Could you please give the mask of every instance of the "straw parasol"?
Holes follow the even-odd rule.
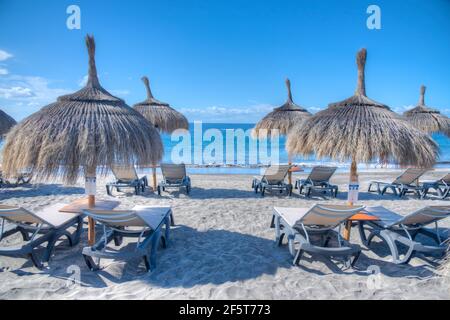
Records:
[[[145,75],[142,80],[146,88],[147,94],[147,99],[144,101],[136,104],[132,107],[140,113],[160,131],[166,133],[171,133],[178,129],[183,129],[187,130],[189,127],[188,121],[184,115],[174,109],[168,104],[155,99],[150,88],[149,80]],[[156,189],[156,171],[155,167],[156,163],[153,163],[153,185],[155,191]]]
[[[276,108],[257,123],[253,131],[253,135],[256,137],[261,132],[267,132],[268,134],[273,130],[278,130],[280,135],[286,135],[293,126],[305,120],[312,115],[304,108],[294,103],[293,101],[291,89],[291,84],[289,79],[286,79],[286,83],[288,95],[286,103],[281,106]]]
[[[0,110],[0,139],[2,139],[5,134],[15,125],[16,125],[16,121],[10,116],[6,113],[4,111]]]
[[[415,127],[427,133],[434,133],[439,132],[444,134],[450,137],[450,119],[442,114],[437,110],[429,108],[425,105],[425,95],[426,87],[422,84],[420,91],[420,96],[418,105],[414,108],[409,110],[404,113],[404,117]]]
[[[302,123],[312,115],[304,108],[294,103],[293,101],[291,89],[291,83],[289,79],[285,80],[288,95],[286,103],[275,109],[258,122],[252,132],[253,138],[263,134],[270,134],[274,130],[278,130],[279,135],[286,135],[294,126]],[[290,184],[292,183],[292,178],[291,171],[289,171],[288,179]],[[289,164],[291,164],[290,153],[289,155]]]
[[[92,208],[95,204],[95,183],[97,166],[103,175],[112,164],[134,165],[141,166],[148,163],[154,163],[162,159],[163,149],[161,139],[156,129],[140,114],[127,105],[123,100],[113,96],[100,85],[95,64],[95,42],[93,36],[86,36],[86,41],[89,57],[89,69],[87,85],[82,89],[72,94],[59,97],[56,102],[45,107],[23,120],[10,131],[6,138],[3,161],[3,168],[6,175],[12,174],[24,168],[31,168],[36,179],[47,179],[51,177],[59,177],[66,183],[74,183],[83,173],[79,167],[83,167],[86,180],[86,192],[89,196],[88,204]],[[94,235],[91,227],[89,235]]]
[[[357,183],[357,162],[366,163],[375,159],[392,160],[404,165],[413,165],[423,167],[432,166],[436,158],[438,148],[436,144],[429,136],[414,128],[392,111],[385,105],[370,99],[366,96],[365,83],[365,75],[366,49],[362,49],[357,55],[358,75],[358,83],[355,95],[341,102],[330,104],[328,108],[317,113],[302,125],[292,129],[288,136],[287,143],[287,150],[294,154],[308,154],[315,153],[318,158],[328,157],[336,160],[343,161],[351,159],[351,166],[350,181]]]

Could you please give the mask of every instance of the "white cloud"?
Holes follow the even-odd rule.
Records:
[[[5,68],[0,67],[0,75],[8,75],[9,73],[9,71]]]
[[[3,50],[0,50],[0,61],[4,61],[12,57],[13,57],[13,55]]]
[[[116,96],[121,97],[126,96],[130,94],[130,91],[128,90],[123,90],[120,89],[116,90],[109,90],[110,93]]]
[[[191,121],[199,120],[209,122],[221,122],[244,123],[254,123],[260,120],[265,115],[273,110],[274,106],[266,104],[256,104],[256,105],[237,107],[227,107],[213,106],[205,108],[182,108],[176,109],[183,113]]]
[[[12,101],[16,105],[23,105],[36,107],[45,105],[55,101],[60,96],[69,93],[69,90],[58,88],[51,88],[48,80],[44,78],[35,76],[28,76],[11,75],[0,78],[0,99],[6,99],[9,105]]]
[[[33,93],[32,93],[30,88],[15,86],[16,87],[4,88],[0,88],[0,98],[11,99],[27,97],[29,97],[33,96]]]
[[[82,87],[86,86],[88,79],[88,75],[85,75],[80,81],[79,79],[78,86]]]

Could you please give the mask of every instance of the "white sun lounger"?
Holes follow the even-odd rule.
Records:
[[[17,233],[21,234],[24,241],[21,245],[12,247],[0,247],[0,255],[9,256],[28,256],[37,268],[43,268],[43,262],[49,261],[55,245],[62,237],[67,237],[70,246],[76,245],[79,241],[82,230],[82,216],[75,214],[58,212],[65,204],[58,203],[40,210],[33,212],[20,207],[4,205],[0,205],[0,218],[2,220],[0,236],[0,240],[4,239]],[[47,242],[45,251],[42,257],[38,256],[36,249]],[[71,233],[67,230],[71,227],[77,227],[75,232]],[[5,221],[9,221],[10,225],[6,226]]]
[[[293,264],[298,265],[303,253],[306,252],[312,255],[316,254],[326,257],[330,259],[336,257],[344,257],[346,266],[350,267],[354,265],[360,254],[361,250],[358,245],[351,244],[343,239],[340,234],[340,230],[341,226],[346,220],[362,210],[363,206],[358,207],[342,205],[320,205],[316,204],[309,208],[288,208],[274,207],[273,213],[272,224],[275,228],[277,246],[280,246],[285,236],[287,237],[289,250],[292,256],[294,256]],[[329,247],[329,242],[333,236],[337,238],[337,247]],[[313,242],[310,237],[314,235],[320,235],[322,242]],[[298,243],[297,249],[295,244]]]
[[[378,194],[384,195],[387,190],[390,189],[394,195],[398,195],[399,197],[403,197],[406,193],[411,192],[416,192],[419,198],[423,198],[423,186],[417,185],[412,185],[424,174],[429,170],[427,169],[409,168],[405,171],[392,182],[371,181],[368,188],[368,192],[372,192],[371,188],[375,184]]]
[[[364,244],[369,247],[374,237],[381,238],[389,247],[392,257],[394,263],[399,264],[408,263],[415,253],[431,254],[432,255],[436,254],[441,255],[445,253],[449,246],[444,243],[446,237],[442,236],[438,227],[439,221],[450,216],[450,206],[432,206],[424,207],[408,215],[404,216],[400,215],[381,206],[374,207],[366,207],[365,210],[368,214],[378,217],[380,221],[360,222],[359,229],[361,238]],[[415,240],[418,234],[424,235],[434,240],[437,245],[427,245]],[[407,247],[407,252],[401,257],[398,244],[402,244]],[[434,231],[425,227],[432,224],[436,225]],[[366,232],[370,233],[366,237]]]
[[[100,258],[127,260],[135,258],[142,258],[145,264],[146,270],[150,271],[154,269],[156,265],[156,251],[161,239],[164,248],[168,245],[169,239],[170,225],[173,224],[173,215],[170,207],[144,206],[136,206],[130,210],[85,210],[84,213],[89,217],[93,218],[95,222],[103,225],[103,234],[100,240],[91,247],[85,247],[82,252],[88,267],[93,271],[100,269],[100,261],[95,262],[94,258],[100,260]],[[108,248],[109,243],[114,240],[115,246],[120,246],[123,237],[131,237],[138,238],[135,249],[127,252]],[[164,227],[164,233],[161,231]]]
[[[276,190],[280,192],[286,191],[289,196],[292,194],[293,185],[285,183],[285,179],[292,165],[270,165],[266,170],[262,177],[254,176],[252,183],[252,187],[257,194],[259,190],[264,197],[266,191],[271,191]]]

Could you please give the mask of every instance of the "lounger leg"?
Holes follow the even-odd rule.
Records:
[[[398,263],[400,261],[398,249],[394,239],[384,230],[382,230],[376,234],[374,233],[370,235],[368,240],[369,244],[373,237],[373,236],[378,235],[381,239],[385,241],[389,248],[392,256],[392,259],[394,263]]]
[[[42,269],[43,267],[43,265],[41,261],[37,255],[34,251],[33,249],[32,252],[28,254],[28,256],[32,262],[35,267],[39,269]]]
[[[368,187],[368,191],[370,194],[371,191],[372,183],[370,183]]]
[[[169,216],[166,216],[165,221],[165,230],[164,239],[164,243],[163,247],[165,248],[169,245],[170,227],[170,220],[171,220]]]
[[[303,254],[303,250],[300,249],[300,247],[297,251],[293,260],[293,265],[295,266],[299,265],[301,258]]]
[[[160,239],[160,230],[158,230],[153,234],[151,242],[151,247],[150,252],[143,256],[147,272],[150,271],[154,270],[156,266],[156,253],[157,249]]]
[[[280,217],[274,214],[272,217],[272,221],[271,225],[275,224],[274,225],[275,229],[275,241],[277,245],[280,245],[281,228],[280,223]]]
[[[80,216],[78,217],[77,228],[72,238],[72,246],[74,246],[78,244],[80,240],[81,235],[83,230],[83,217]]]
[[[87,255],[83,255],[85,262],[89,269],[89,270],[94,271],[98,271],[100,268],[99,263],[95,263],[93,258],[92,257]],[[100,259],[98,259],[99,261],[97,262],[100,262]]]
[[[175,222],[173,214],[173,213],[171,210],[169,217],[170,215],[170,224],[171,226],[175,226]]]
[[[289,250],[292,256],[295,256],[297,254],[295,248],[295,236],[293,235],[288,235],[288,244]]]

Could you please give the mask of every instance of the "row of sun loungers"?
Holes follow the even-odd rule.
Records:
[[[127,167],[116,165],[111,168],[115,178],[115,180],[106,185],[106,190],[108,195],[112,196],[114,189],[119,192],[123,189],[131,188],[134,189],[134,193],[137,195],[144,191],[147,186],[148,188],[148,178],[145,176],[139,177],[134,167]],[[187,176],[185,164],[161,164],[161,169],[163,177],[163,180],[158,184],[157,189],[158,194],[161,195],[161,192],[171,188],[178,188],[180,191],[183,187],[188,195],[191,189],[191,180],[189,176]]]
[[[375,221],[360,221],[358,227],[362,243],[369,248],[374,238],[380,238],[389,249],[394,263],[399,264],[408,263],[416,253],[441,256],[448,250],[448,228],[445,235],[437,224],[442,220],[450,216],[450,206],[428,206],[404,216],[380,206],[374,207],[316,204],[309,208],[290,208],[274,207],[271,226],[275,229],[275,241],[278,246],[283,245],[283,239],[287,239],[288,247],[295,265],[299,264],[304,254],[323,257],[341,262],[347,267],[353,267],[361,253],[361,247],[346,240],[341,235],[341,228],[354,214],[363,213],[377,217]],[[103,227],[103,235],[93,246],[82,248],[82,254],[88,267],[93,271],[100,269],[100,259],[130,260],[136,258],[142,259],[148,272],[156,267],[156,254],[159,244],[164,248],[169,244],[170,227],[175,224],[171,207],[136,206],[130,210],[84,210],[82,215],[59,212],[65,204],[56,204],[39,211],[34,212],[18,207],[0,205],[1,229],[0,240],[20,232],[23,239],[23,245],[11,247],[0,247],[0,255],[11,256],[27,256],[37,268],[43,268],[43,263],[49,261],[56,243],[66,237],[70,246],[78,244],[82,230],[84,217],[90,217]],[[129,252],[110,248],[112,242],[116,246],[120,246],[124,237],[137,238],[136,247]],[[423,243],[416,238],[420,234],[432,239],[436,244]],[[45,243],[44,254],[38,254],[38,249]],[[405,253],[400,249],[406,247]]]
[[[374,207],[327,205],[316,205],[309,208],[274,208],[271,226],[275,228],[276,242],[280,247],[283,242],[283,238],[287,238],[289,251],[293,257],[293,264],[297,265],[304,254],[317,255],[331,259],[341,259],[347,267],[353,266],[361,253],[361,249],[359,245],[352,244],[342,238],[340,229],[344,222],[355,214],[361,212],[375,216],[379,220],[359,222],[360,237],[364,245],[370,247],[372,240],[376,237],[380,238],[389,249],[394,263],[399,264],[408,263],[413,256],[417,253],[442,256],[448,251],[448,246],[445,242],[449,235],[443,235],[438,226],[439,221],[450,216],[450,206],[433,206],[425,207],[406,216],[400,215],[381,206]],[[435,245],[425,244],[415,239],[419,233],[435,241]],[[406,247],[406,252],[401,255],[400,246]],[[434,230],[427,227],[434,224]]]
[[[28,184],[31,180],[32,177],[30,172],[26,172],[18,173],[15,177],[7,179],[5,177],[4,178],[0,167],[0,187],[6,187],[10,188],[11,187],[15,187],[24,184]]]
[[[277,190],[280,194],[284,192],[288,195],[292,195],[293,188],[299,190],[299,194],[303,194],[309,198],[313,193],[324,195],[328,194],[332,197],[336,197],[338,193],[338,186],[330,183],[331,178],[337,169],[337,167],[333,167],[319,166],[313,167],[310,173],[306,179],[296,179],[294,187],[285,182],[285,180],[291,166],[287,165],[274,165],[267,168],[263,176],[253,178],[252,187],[256,193],[260,192],[263,197],[267,191],[273,192]],[[426,197],[430,190],[435,190],[440,199],[444,199],[450,195],[450,173],[441,178],[436,181],[419,183],[419,178],[429,170],[425,169],[408,168],[398,177],[393,182],[372,181],[369,183],[368,192],[374,192],[373,187],[378,194],[383,195],[390,191],[398,197],[402,197],[409,193],[414,193],[421,199]]]
[[[267,168],[263,176],[253,178],[252,187],[256,193],[260,192],[263,197],[266,192],[277,192],[292,195],[293,189],[297,189],[299,193],[309,197],[313,194],[329,195],[337,198],[338,186],[330,183],[330,179],[336,171],[338,167],[317,166],[313,168],[306,179],[296,179],[294,186],[285,182],[287,176],[291,167],[290,165],[273,165]],[[450,173],[435,181],[419,183],[419,178],[429,170],[424,169],[409,168],[392,182],[374,181],[369,182],[368,192],[376,192],[382,196],[389,191],[398,197],[402,197],[409,193],[414,193],[420,198],[424,198],[428,195],[430,190],[435,190],[440,200],[448,197],[450,193]],[[125,167],[116,165],[111,168],[115,177],[114,181],[107,184],[106,189],[108,195],[112,196],[114,189],[119,192],[123,189],[132,188],[137,195],[144,191],[148,184],[148,180],[146,176],[139,177],[134,167]],[[157,186],[157,191],[159,195],[167,189],[172,188],[184,189],[188,195],[191,189],[191,180],[186,171],[185,164],[161,164],[163,179]],[[14,185],[25,184],[31,180],[31,173],[23,173],[18,176]],[[14,183],[2,179],[0,171],[0,185],[10,186]]]
[[[1,222],[0,241],[19,232],[23,239],[22,244],[14,247],[0,247],[0,255],[13,257],[20,256],[28,257],[37,268],[42,268],[44,262],[49,262],[56,243],[67,237],[69,245],[73,246],[78,245],[82,231],[84,216],[90,217],[104,228],[102,236],[93,246],[83,248],[82,254],[88,267],[92,270],[98,270],[101,258],[124,260],[135,258],[141,258],[144,262],[147,271],[153,270],[156,265],[156,252],[160,242],[165,249],[169,241],[170,227],[174,222],[172,211],[170,207],[143,206],[136,206],[130,210],[84,210],[82,215],[60,212],[66,204],[56,204],[39,211],[33,212],[20,207],[0,205],[0,216]],[[109,244],[113,241],[115,246],[120,246],[124,237],[130,237],[138,239],[134,250],[128,251],[109,249]],[[43,254],[39,254],[40,248],[46,243]],[[76,229],[70,233],[70,229]]]
[[[338,192],[338,186],[330,184],[330,179],[335,172],[337,168],[335,167],[315,166],[306,179],[296,179],[294,189],[298,189],[300,194],[304,193],[308,197],[314,192],[324,194],[329,193],[331,196],[336,197]],[[252,187],[256,193],[260,192],[263,197],[266,191],[270,191],[271,192],[275,190],[281,193],[285,192],[289,195],[292,195],[293,186],[285,182],[285,179],[288,174],[291,167],[290,165],[274,165],[267,168],[263,176],[259,178],[255,176],[252,183]]]

